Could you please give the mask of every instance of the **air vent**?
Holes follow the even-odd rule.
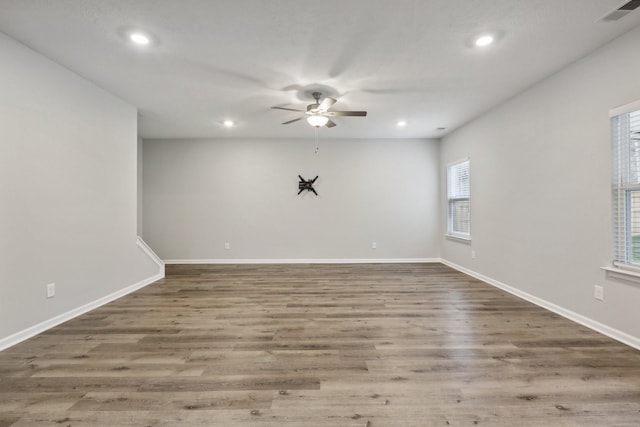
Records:
[[[614,10],[608,13],[603,17],[599,20],[607,22],[616,21],[620,19],[639,7],[640,7],[640,0],[631,0]]]

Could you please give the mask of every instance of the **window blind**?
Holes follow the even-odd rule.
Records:
[[[449,165],[447,169],[447,184],[448,206],[448,233],[452,235],[466,238],[470,237],[470,161],[466,159]]]
[[[614,245],[613,251],[614,263],[640,266],[640,110],[637,110],[616,115],[611,118],[612,164],[613,175],[612,180],[613,223]]]

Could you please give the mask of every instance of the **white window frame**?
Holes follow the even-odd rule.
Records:
[[[632,229],[631,200],[633,193],[640,193],[640,183],[637,177],[640,173],[640,163],[638,163],[638,153],[640,146],[631,136],[630,113],[640,111],[640,100],[611,110],[609,114],[611,121],[612,184],[612,226],[613,236],[612,267],[603,267],[610,276],[635,282],[640,282],[640,259],[634,262]]]
[[[465,241],[471,241],[471,170],[469,157],[448,164],[446,172],[447,202],[447,231],[446,236],[452,238]],[[463,217],[460,221],[466,225],[466,231],[457,229],[456,213],[460,212],[454,208],[460,202],[466,202],[466,212],[463,212]],[[462,167],[463,174],[466,168],[466,183],[461,183],[460,178],[460,168]]]

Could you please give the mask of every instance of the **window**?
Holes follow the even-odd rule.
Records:
[[[464,239],[470,239],[470,161],[467,159],[450,164],[447,168],[447,184],[448,206],[448,235]]]
[[[613,249],[614,265],[621,266],[640,266],[640,109],[634,111],[626,112],[612,116],[611,121],[611,129],[613,170],[612,185],[614,248]]]

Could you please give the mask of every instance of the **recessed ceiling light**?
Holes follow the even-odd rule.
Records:
[[[495,41],[495,39],[493,35],[482,35],[475,39],[474,44],[478,47],[483,47],[487,46],[491,44]]]
[[[406,126],[407,124],[407,122],[405,121],[398,121],[397,124],[397,126],[402,127]]]
[[[223,123],[224,126],[227,127],[233,127],[235,124],[235,122],[231,120],[225,120]]]
[[[150,37],[142,33],[138,32],[134,32],[129,35],[129,39],[134,43],[140,45],[149,45],[151,41]]]

